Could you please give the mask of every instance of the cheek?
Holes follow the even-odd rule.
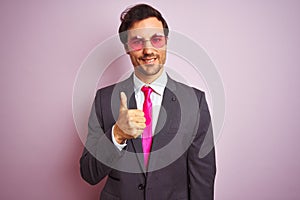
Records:
[[[137,54],[132,52],[130,53],[129,54],[130,58],[133,65],[135,66],[139,65],[139,59],[138,61],[139,55]]]
[[[164,63],[166,59],[166,51],[161,51],[160,54],[160,58],[162,63]]]
[[[138,59],[141,55],[139,54],[142,54],[136,51],[133,51],[129,53],[130,57],[133,59]]]
[[[131,52],[132,53],[129,53],[131,60],[136,60],[137,59],[137,55],[135,55],[135,54]]]

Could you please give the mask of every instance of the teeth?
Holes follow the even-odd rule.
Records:
[[[153,58],[154,59],[144,60],[146,63],[150,63],[154,62],[155,59]]]

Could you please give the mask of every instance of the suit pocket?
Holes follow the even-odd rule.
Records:
[[[117,196],[115,196],[103,190],[101,193],[101,195],[100,200],[119,200],[121,199]]]

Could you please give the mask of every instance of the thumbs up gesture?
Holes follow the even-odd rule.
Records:
[[[117,121],[114,127],[114,136],[117,142],[121,144],[125,142],[125,140],[135,138],[142,134],[143,131],[146,126],[145,121],[146,123],[146,120],[144,116],[144,112],[142,110],[134,109],[128,109],[127,104],[127,98],[125,93],[121,91],[120,96],[120,105],[119,116]]]

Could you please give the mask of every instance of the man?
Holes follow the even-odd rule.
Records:
[[[92,108],[89,120],[89,131],[86,144],[80,161],[82,178],[92,185],[99,183],[104,177],[108,177],[100,198],[102,200],[122,199],[127,200],[166,200],[170,199],[209,200],[214,199],[215,157],[210,116],[204,94],[200,91],[175,81],[166,74],[164,67],[166,59],[167,41],[169,32],[167,23],[160,13],[149,5],[139,4],[123,12],[121,16],[121,24],[119,30],[119,35],[126,51],[130,58],[134,68],[134,73],[126,80],[111,86],[98,90]],[[204,149],[209,149],[202,157],[199,152]]]

